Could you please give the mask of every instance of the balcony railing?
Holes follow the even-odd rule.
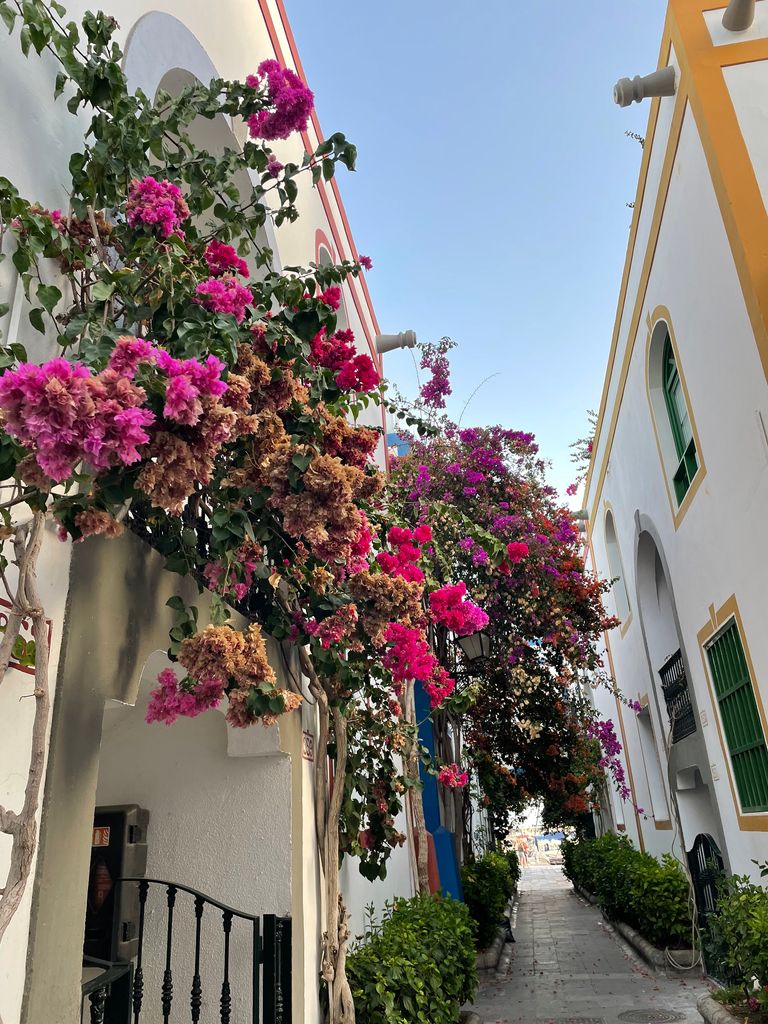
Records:
[[[679,649],[675,654],[670,657],[659,672],[664,697],[672,733],[671,738],[673,744],[696,732],[696,722],[683,661],[682,653]]]
[[[233,1002],[247,1010],[238,1012],[236,1024],[291,1024],[291,919],[269,915],[253,915],[239,911],[184,885],[151,878],[122,878],[122,886],[137,886],[139,907],[138,950],[129,991],[124,981],[133,964],[104,964],[105,972],[83,984],[83,994],[89,1001],[90,1024],[109,1024],[113,1021],[153,1024],[169,1024],[173,1010],[173,1020],[200,1023],[205,998],[207,1022],[212,1021],[211,1009],[214,1004],[221,1024],[235,1024]],[[173,966],[179,959],[192,968],[190,981],[188,971],[182,989],[178,969]],[[192,948],[177,937],[181,915],[187,915],[180,928],[188,940],[193,933]],[[240,968],[237,983],[231,970],[235,954]],[[152,919],[151,942],[145,926],[149,915]],[[182,1000],[187,1007],[179,1017],[178,1004]],[[158,983],[150,988],[147,977],[154,977]],[[119,978],[124,984],[114,985]]]

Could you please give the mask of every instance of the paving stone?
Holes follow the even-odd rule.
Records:
[[[506,976],[483,978],[472,1008],[486,1024],[619,1024],[618,1015],[629,1009],[675,1010],[685,1015],[686,1024],[701,1024],[695,1001],[707,988],[699,976],[669,979],[655,975],[629,952],[616,935],[605,927],[600,911],[578,899],[558,867],[528,868],[523,871],[512,957]]]

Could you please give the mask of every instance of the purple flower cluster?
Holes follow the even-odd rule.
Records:
[[[259,88],[265,80],[268,104],[275,109],[270,111],[262,110],[248,116],[248,125],[251,137],[269,140],[286,139],[295,131],[305,131],[314,105],[314,96],[310,89],[306,86],[295,72],[283,67],[274,59],[262,61],[258,67],[256,75],[249,75],[245,81],[249,88]]]
[[[603,754],[598,763],[609,772],[613,779],[621,800],[628,800],[631,796],[631,790],[627,784],[624,767],[620,759],[622,747],[616,735],[612,720],[608,720],[589,723],[587,727],[587,735],[593,739],[597,739],[600,744]]]
[[[443,338],[440,343],[423,345],[420,367],[430,371],[430,379],[421,386],[420,394],[425,405],[434,409],[445,409],[446,399],[452,392],[450,381],[450,366],[446,353],[454,344],[447,338]]]

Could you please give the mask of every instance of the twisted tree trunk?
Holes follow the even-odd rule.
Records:
[[[35,643],[35,683],[33,695],[36,703],[33,723],[29,769],[22,808],[18,813],[0,806],[0,831],[12,837],[11,861],[5,885],[0,896],[0,943],[20,904],[30,876],[37,840],[37,813],[44,774],[47,730],[50,706],[48,675],[48,633],[45,615],[37,586],[36,565],[42,543],[45,518],[44,512],[35,512],[31,522],[17,528],[14,538],[15,559],[18,569],[18,580],[7,627],[0,649],[0,684],[4,681],[23,618],[31,618]]]
[[[424,815],[422,794],[420,784],[418,739],[412,736],[408,740],[404,757],[405,774],[412,784],[409,791],[411,812],[417,841],[417,872],[418,892],[429,893],[428,850],[428,835]],[[404,703],[404,718],[407,723],[416,726],[414,682],[410,681],[406,687],[403,699]]]

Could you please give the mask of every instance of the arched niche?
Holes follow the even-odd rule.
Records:
[[[630,606],[627,587],[613,513],[609,508],[605,513],[604,529],[606,550],[611,580],[613,581],[612,590],[616,604],[616,612],[619,619],[623,624],[628,619],[630,612]]]
[[[195,81],[206,83],[221,76],[204,48],[195,35],[178,19],[165,13],[155,11],[147,14],[138,20],[129,34],[124,53],[123,69],[131,90],[141,89],[148,97],[154,98],[160,89],[174,95]],[[226,149],[239,150],[247,136],[244,122],[220,115],[212,119],[199,117],[190,125],[189,134],[197,145],[213,153],[222,153]],[[279,271],[281,267],[274,224],[268,218],[257,239],[257,245],[273,250],[273,267]],[[243,197],[249,195],[252,181],[257,182],[259,177],[244,166],[235,177],[235,183]],[[249,260],[254,275],[255,261]]]

